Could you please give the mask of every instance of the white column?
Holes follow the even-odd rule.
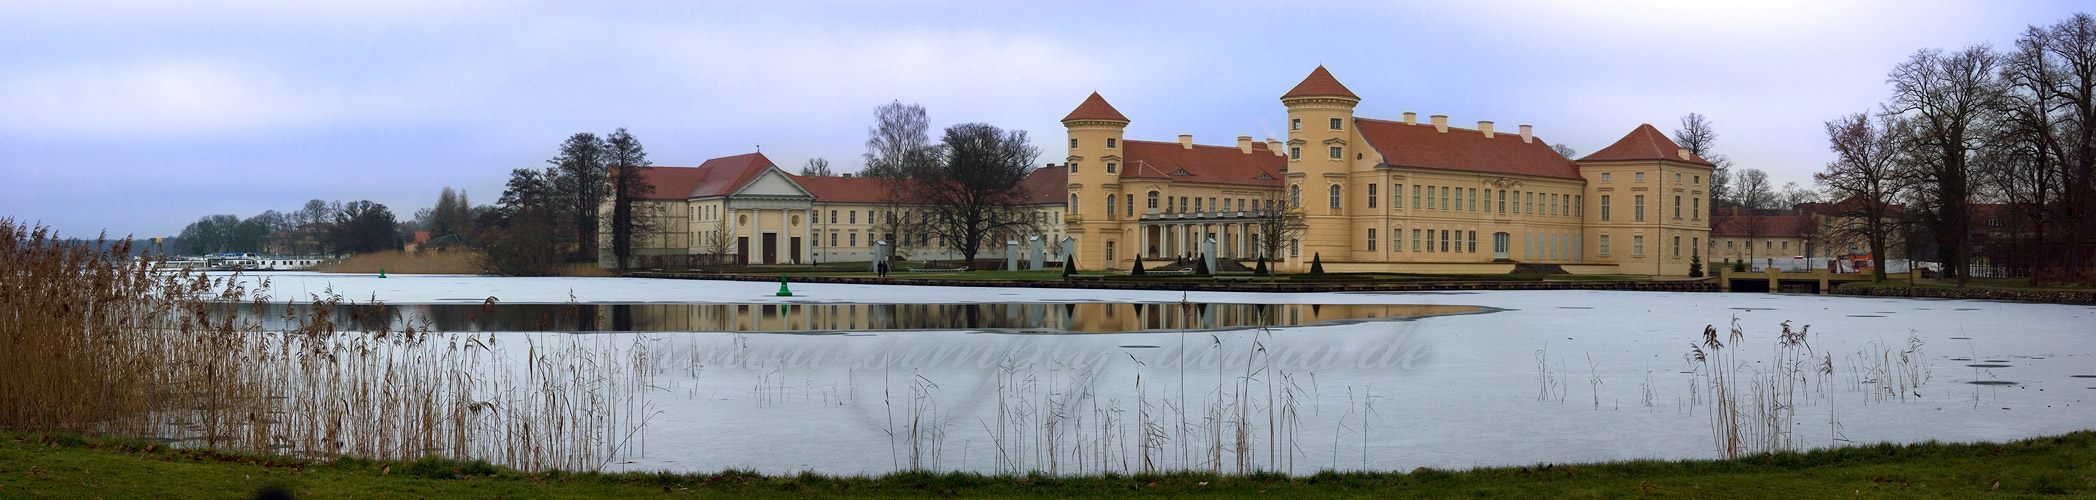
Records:
[[[805,255],[801,256],[804,262],[813,262],[813,249],[815,246],[815,234],[813,230],[815,218],[815,211],[812,207],[804,210],[804,240],[802,248]]]

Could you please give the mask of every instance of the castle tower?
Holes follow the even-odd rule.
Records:
[[[1135,253],[1134,243],[1123,241],[1123,221],[1134,227],[1135,216],[1127,212],[1129,203],[1120,191],[1119,177],[1122,169],[1123,132],[1130,121],[1095,92],[1062,120],[1068,132],[1066,166],[1069,170],[1069,205],[1065,218],[1065,232],[1077,241],[1076,261],[1080,270],[1094,270],[1122,267],[1116,261],[1129,260]]]
[[[1301,249],[1293,257],[1283,256],[1292,262],[1308,263],[1314,255],[1321,254],[1328,261],[1349,255],[1349,228],[1347,208],[1356,194],[1347,192],[1347,177],[1355,150],[1367,146],[1355,143],[1353,110],[1361,99],[1333,77],[1325,67],[1319,66],[1300,83],[1280,98],[1288,113],[1287,172],[1282,198],[1300,208],[1306,228],[1301,235]],[[1338,190],[1339,204],[1335,209],[1331,201],[1334,188]]]

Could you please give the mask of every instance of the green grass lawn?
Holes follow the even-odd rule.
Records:
[[[2085,284],[2069,282],[2044,282],[2032,287],[2028,280],[2023,278],[1974,278],[1967,283],[1964,288],[1971,288],[2022,291],[2036,291],[2089,290],[2096,288]],[[1906,280],[1904,274],[1889,275],[1885,282],[1858,281],[1842,285],[1843,287],[1866,288],[1904,288],[1908,287],[1956,289],[1961,287],[1954,280],[1922,279],[1912,283]]]
[[[2087,494],[2096,490],[2096,432],[2086,431],[2007,443],[1880,445],[1709,461],[1647,461],[1475,469],[1464,471],[1415,470],[1410,472],[1322,473],[1304,477],[1278,475],[1230,476],[1190,473],[1164,475],[1064,477],[900,473],[877,477],[767,476],[733,471],[709,474],[523,473],[479,463],[431,459],[393,462],[346,459],[324,462],[198,450],[173,449],[138,440],[0,432],[0,498],[244,498],[265,487],[280,487],[301,498],[591,498],[1024,497],[1074,498],[1200,496],[1231,498],[1382,498],[1386,497],[1609,498],[1841,498],[2022,497]]]

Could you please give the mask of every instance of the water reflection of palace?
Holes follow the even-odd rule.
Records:
[[[994,303],[984,304],[729,304],[725,305],[647,304],[607,306],[597,319],[598,331],[746,331],[750,332],[975,329],[1104,333],[1150,330],[1189,330],[1308,325],[1336,321],[1405,318],[1473,312],[1480,309],[1472,306],[1425,305],[1386,305],[1107,303]]]
[[[1483,308],[1457,305],[1359,305],[1197,303],[986,303],[978,304],[497,304],[356,305],[333,308],[329,320],[345,329],[376,331],[382,328],[398,331],[412,324],[416,329],[455,332],[563,331],[568,332],[634,331],[651,332],[705,331],[770,332],[817,331],[946,330],[956,329],[1104,333],[1150,330],[1191,330],[1299,326],[1337,321],[1395,319],[1475,312]],[[256,309],[245,305],[227,308],[226,313],[246,316],[268,329],[289,329],[297,326],[286,318],[310,317],[310,306],[271,304]]]

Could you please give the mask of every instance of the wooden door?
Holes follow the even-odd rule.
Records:
[[[791,237],[789,240],[789,260],[794,264],[798,264],[802,263],[801,259],[802,251],[802,237]]]
[[[737,248],[735,262],[740,265],[747,265],[749,262],[749,238],[745,236],[737,237]]]
[[[762,262],[765,264],[777,264],[777,233],[766,233],[762,235],[762,246],[763,258]]]

